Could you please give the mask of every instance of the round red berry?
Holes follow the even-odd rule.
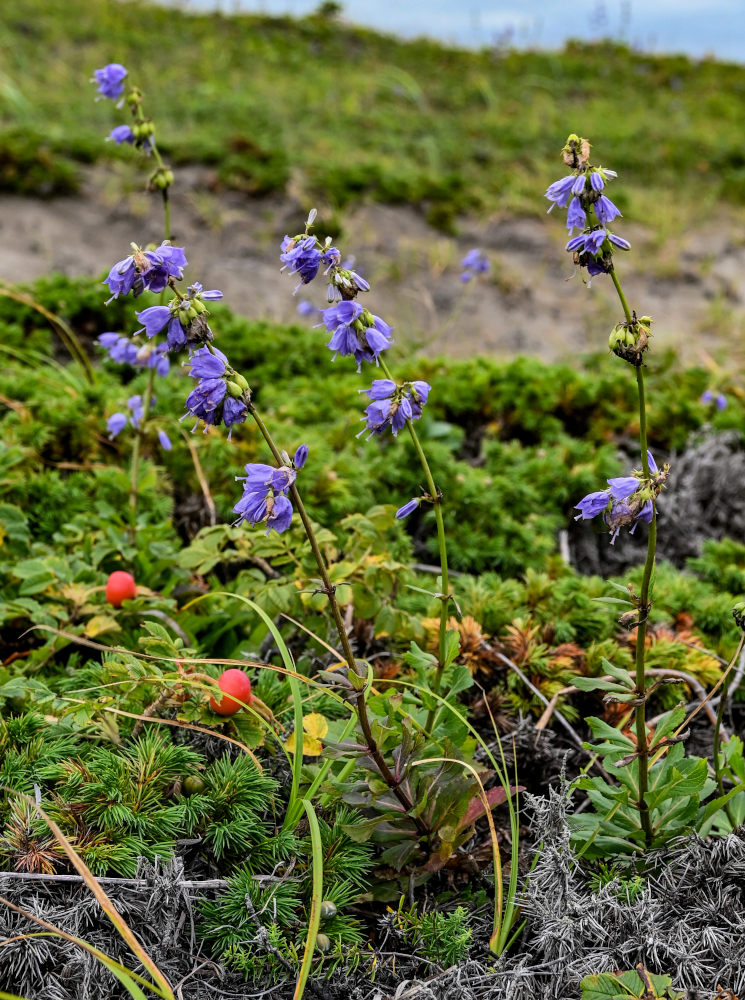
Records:
[[[136,584],[134,578],[130,573],[123,571],[116,571],[111,573],[107,580],[106,589],[106,599],[113,607],[120,607],[124,600],[133,599],[136,595]]]
[[[210,697],[210,707],[216,713],[225,716],[235,715],[245,705],[249,704],[252,698],[250,678],[245,672],[237,668],[232,668],[223,672],[218,680],[219,689],[232,697],[222,697],[218,703],[214,697]]]

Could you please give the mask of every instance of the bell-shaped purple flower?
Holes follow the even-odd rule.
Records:
[[[103,97],[114,100],[120,97],[124,90],[124,81],[127,75],[127,71],[125,67],[120,64],[112,63],[100,69],[95,70],[93,79],[98,85],[98,94]]]
[[[222,352],[215,348],[202,347],[195,351],[189,360],[191,377],[201,379],[214,379],[224,377],[228,366],[227,358]]]
[[[581,512],[575,517],[575,520],[584,519],[591,519],[604,511],[608,505],[610,499],[608,490],[594,492],[584,497],[574,508]]]
[[[413,498],[396,511],[395,516],[398,519],[402,519],[408,516],[412,513],[419,507],[421,500],[420,498]]]
[[[118,145],[125,144],[134,144],[135,140],[135,137],[129,125],[123,124],[112,129],[109,135],[108,139],[115,142]]]
[[[107,428],[109,432],[109,438],[112,439],[116,437],[127,425],[127,417],[124,413],[116,412],[109,417],[107,423]]]
[[[161,429],[158,433],[159,442],[162,448],[166,451],[170,451],[172,448],[172,444],[166,432]]]
[[[572,195],[572,189],[575,182],[575,175],[570,175],[550,184],[544,197],[553,202],[548,211],[552,211],[555,206],[564,207],[568,204],[569,200]]]
[[[586,214],[582,207],[580,200],[575,195],[570,202],[567,217],[567,228],[571,231],[574,227],[583,228],[586,224]]]
[[[185,407],[189,413],[208,424],[215,424],[219,422],[216,412],[225,397],[227,390],[225,379],[219,378],[210,378],[201,380],[188,396],[185,403]]]
[[[293,466],[297,469],[302,469],[306,462],[309,450],[308,445],[302,443],[298,448],[293,459]]]
[[[322,260],[322,254],[317,246],[315,237],[310,236],[294,240],[287,235],[282,242],[280,258],[283,265],[282,270],[289,268],[290,272],[300,275],[301,284],[307,284],[316,277]]]
[[[611,200],[602,194],[594,204],[594,208],[598,219],[603,225],[607,225],[616,217],[621,215],[620,211]]]
[[[172,314],[170,308],[166,306],[152,306],[140,312],[136,312],[137,320],[143,324],[143,328],[137,332],[139,333],[144,331],[147,337],[151,338],[158,334],[170,321]]]
[[[244,494],[232,510],[239,515],[236,524],[246,521],[252,525],[262,522],[267,524],[267,535],[272,529],[280,533],[290,526],[292,515],[292,505],[286,494],[295,479],[296,472],[286,466],[279,469],[260,463],[252,463],[245,466],[247,476],[238,478],[244,480]]]

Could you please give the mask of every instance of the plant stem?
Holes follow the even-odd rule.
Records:
[[[442,584],[439,636],[439,657],[432,686],[435,694],[439,695],[447,657],[447,631],[450,596],[446,538],[442,508],[441,495],[436,486],[429,464],[412,420],[408,419],[406,424],[423,470],[434,509],[436,520]],[[429,710],[424,729],[431,732],[436,716],[436,708]],[[385,362],[381,357],[380,363],[387,377],[394,380]]]
[[[650,606],[649,597],[651,582],[655,564],[657,532],[657,516],[655,503],[652,499],[652,519],[649,526],[647,554],[644,567],[639,605],[639,619],[636,638],[635,665],[636,695],[641,702],[635,706],[635,721],[639,774],[638,806],[640,822],[646,846],[651,846],[653,835],[650,812],[645,798],[648,790],[649,750],[646,722],[646,675],[645,671],[646,639]],[[646,480],[650,479],[647,440],[646,402],[643,366],[639,364],[636,368],[640,427],[640,448],[643,473]],[[628,324],[632,322],[632,315],[614,268],[610,273]]]
[[[315,559],[323,585],[322,589],[328,598],[335,625],[349,670],[358,675],[356,662],[349,640],[333,584],[330,579],[326,565],[312,525],[294,482],[290,488],[293,502],[301,519]],[[390,770],[372,733],[363,692],[359,692],[355,705],[361,729],[370,754],[382,778],[407,812],[411,813],[414,807],[414,803]],[[261,417],[252,402],[248,402],[247,407],[278,464],[282,466],[284,461]],[[412,817],[420,834],[429,838],[430,830],[420,817]]]
[[[130,540],[134,544],[136,536],[136,522],[138,498],[138,488],[141,445],[148,416],[152,394],[155,374],[155,369],[150,367],[142,404],[142,414],[136,430],[132,451],[129,506],[130,522]]]
[[[720,796],[725,796],[723,781],[723,770],[720,758],[721,738],[721,728],[728,696],[731,673],[730,667],[728,667],[723,678],[713,737],[713,758],[715,775]],[[734,816],[731,805],[728,801],[723,807],[734,832],[738,824]]]

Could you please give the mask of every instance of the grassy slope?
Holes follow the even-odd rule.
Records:
[[[339,206],[363,193],[383,201],[422,202],[434,220],[447,223],[453,212],[468,208],[517,210],[534,204],[535,190],[562,172],[556,155],[568,131],[580,131],[595,142],[601,162],[623,169],[626,190],[619,203],[641,219],[661,210],[690,213],[721,199],[745,202],[745,150],[739,126],[745,117],[745,68],[738,66],[640,54],[619,46],[570,44],[562,53],[461,51],[427,41],[404,42],[366,30],[319,20],[181,13],[144,3],[106,0],[4,0],[0,11],[0,119],[6,131],[0,141],[0,186],[10,189],[50,190],[49,173],[53,173],[61,190],[75,183],[61,156],[79,160],[132,155],[103,144],[102,137],[121,118],[108,101],[93,103],[92,69],[111,61],[123,62],[147,92],[147,105],[158,125],[161,143],[173,160],[214,163],[225,182],[256,192],[285,187],[289,178],[322,203]],[[29,167],[42,146],[42,163],[36,173]]]

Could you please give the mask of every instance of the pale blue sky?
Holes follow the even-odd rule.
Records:
[[[569,37],[596,38],[602,35],[621,38],[650,51],[661,52],[680,51],[695,56],[713,54],[723,59],[745,62],[745,0],[577,0],[399,0],[343,0],[344,14],[350,20],[406,36],[425,34],[447,41],[472,46],[489,45],[505,31],[510,31],[515,45],[524,46],[558,47]],[[317,0],[170,0],[176,5],[201,9],[218,7],[226,13],[237,9],[270,13],[306,14],[317,7]]]

